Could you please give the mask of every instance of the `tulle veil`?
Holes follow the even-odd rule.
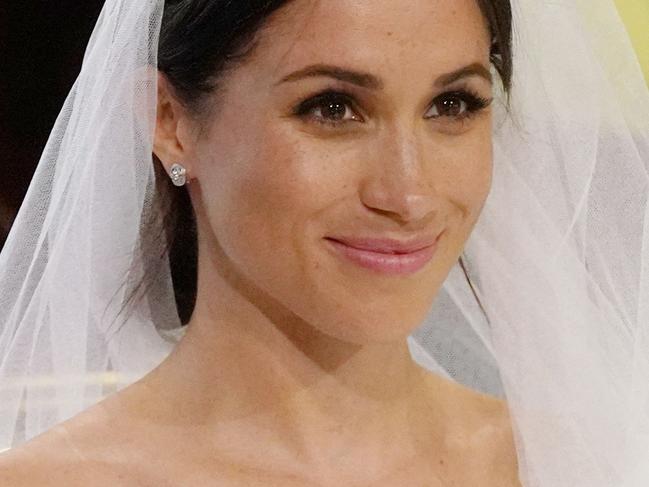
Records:
[[[514,79],[509,113],[502,92],[497,95],[493,188],[463,254],[470,283],[458,263],[451,271],[425,322],[407,338],[413,358],[431,371],[508,400],[514,430],[521,480],[526,487],[647,487],[649,475],[649,92],[628,36],[612,0],[513,0]],[[121,326],[114,326],[123,304],[143,275],[158,243],[145,241],[158,223],[150,219],[156,186],[151,159],[157,88],[156,69],[158,38],[164,4],[163,0],[107,0],[90,40],[80,74],[59,115],[32,182],[0,258],[0,450],[20,444],[143,376],[164,358],[182,335],[167,265]]]

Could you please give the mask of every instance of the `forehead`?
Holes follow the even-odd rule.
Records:
[[[334,64],[342,62],[375,70],[377,66],[402,70],[427,68],[427,72],[450,71],[471,62],[481,61],[488,64],[490,41],[488,27],[476,0],[294,0],[273,14],[259,36],[258,51],[273,72],[282,73],[315,61]]]

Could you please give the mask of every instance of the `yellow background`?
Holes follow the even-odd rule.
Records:
[[[626,25],[641,63],[647,83],[649,84],[649,0],[615,0],[619,11]]]

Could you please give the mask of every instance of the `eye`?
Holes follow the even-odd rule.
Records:
[[[438,119],[443,117],[458,120],[462,120],[473,116],[490,105],[493,99],[487,99],[467,90],[461,90],[459,91],[447,92],[437,97],[433,102],[431,109],[434,110],[432,115],[426,118]]]
[[[294,110],[294,114],[301,117],[308,117],[319,123],[334,126],[339,126],[354,121],[361,121],[362,119],[356,115],[353,109],[354,102],[350,96],[342,92],[326,91],[315,96],[299,104]]]

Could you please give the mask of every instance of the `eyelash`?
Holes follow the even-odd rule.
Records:
[[[470,89],[460,89],[443,93],[437,96],[429,106],[429,110],[433,108],[436,104],[444,100],[455,99],[465,103],[466,107],[463,113],[457,116],[439,115],[426,118],[435,120],[442,118],[450,118],[454,122],[464,122],[474,117],[481,111],[487,108],[493,100],[482,97]],[[302,102],[295,107],[293,111],[294,115],[305,118],[316,108],[323,108],[332,104],[338,104],[353,107],[355,104],[353,96],[343,91],[327,90]],[[312,119],[317,123],[335,128],[356,120],[333,120],[321,117],[312,116]]]

